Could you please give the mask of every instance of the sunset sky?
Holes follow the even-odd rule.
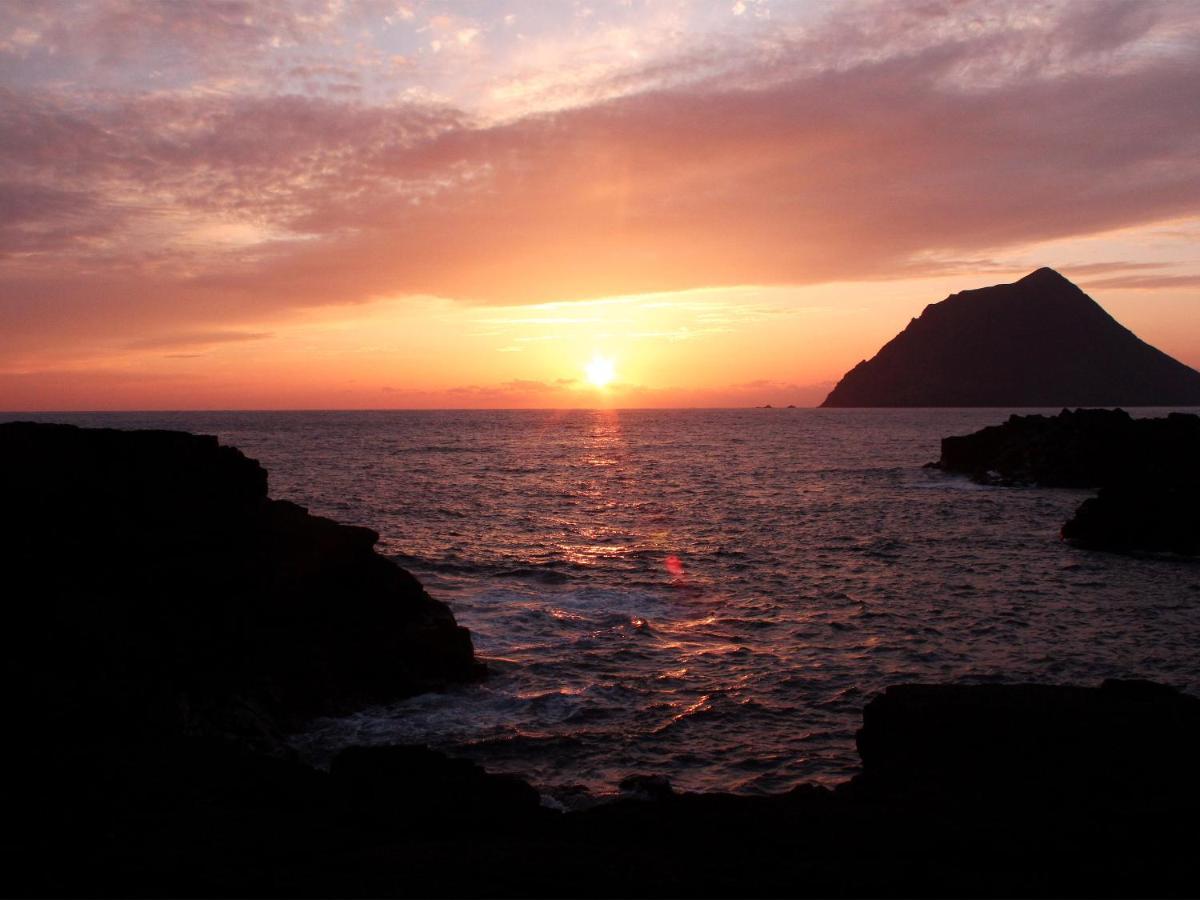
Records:
[[[814,405],[849,368],[950,292],[1009,281],[1045,264],[1067,275],[1139,336],[1195,368],[1200,360],[1200,2],[836,2],[621,0],[498,2],[195,0],[180,2],[6,0],[0,4],[0,410],[112,409]],[[588,376],[598,361],[611,365],[611,383],[599,388]]]

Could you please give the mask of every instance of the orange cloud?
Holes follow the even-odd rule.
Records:
[[[558,111],[491,125],[450,106],[377,104],[257,90],[64,93],[60,88],[0,88],[0,324],[7,345],[0,363],[19,370],[52,349],[171,346],[171,335],[238,333],[294,309],[415,293],[481,304],[514,304],[737,284],[797,284],[939,272],[939,260],[1194,214],[1200,206],[1200,58],[1194,52],[1198,16],[1187,5],[1100,3],[1050,8],[1042,24],[937,31],[938,17],[882,6],[833,18],[809,37],[780,37],[765,45],[730,45],[723,66],[676,60],[688,78]],[[219,46],[254,54],[274,39],[308,40],[324,6],[293,17],[276,5],[220,5],[224,12],[114,4],[83,33],[45,31],[41,39],[112,61],[124,53],[153,54],[153,37],[174,33],[196,63]],[[343,77],[331,64],[311,63],[296,78]],[[1123,288],[1164,282],[1165,275],[1121,276]]]

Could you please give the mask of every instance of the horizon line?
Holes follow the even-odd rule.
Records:
[[[0,410],[0,416],[41,415],[148,414],[275,413],[375,413],[398,412],[669,412],[702,410],[713,411],[783,410],[982,410],[1141,409],[1200,409],[1200,405],[1161,404],[1157,405],[1098,405],[1058,404],[1042,406],[1002,405],[968,406],[848,406],[831,407],[793,404],[787,405],[763,404],[748,406],[613,407],[369,407],[223,408],[77,409]],[[4,422],[13,421],[5,417]]]

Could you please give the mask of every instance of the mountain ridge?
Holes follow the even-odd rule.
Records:
[[[844,375],[820,406],[824,407],[1019,407],[1200,405],[1200,373],[1141,340],[1072,282],[1051,268],[1041,267],[1013,283],[958,292],[928,306],[869,360],[861,361]]]

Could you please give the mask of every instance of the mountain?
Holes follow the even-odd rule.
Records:
[[[825,407],[950,407],[1185,406],[1200,405],[1200,373],[1140,340],[1070,281],[1050,268],[1041,268],[1014,283],[960,292],[929,306],[871,359],[849,370],[821,405]]]

